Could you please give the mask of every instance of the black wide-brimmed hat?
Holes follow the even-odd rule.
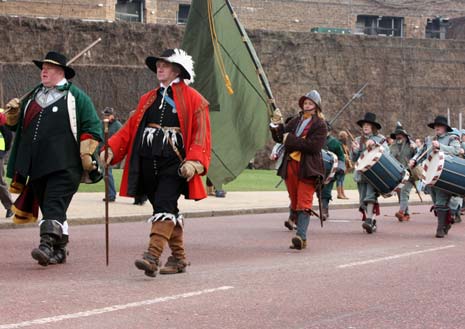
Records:
[[[66,79],[70,79],[74,77],[75,76],[75,72],[71,67],[67,66],[67,58],[63,55],[57,52],[51,51],[49,52],[48,52],[44,60],[40,61],[41,60],[33,60],[34,64],[41,69],[42,69],[42,64],[47,63],[59,66],[63,68],[65,73],[65,77]]]
[[[103,115],[108,115],[106,116],[113,115],[115,114],[115,110],[111,107],[105,107],[103,111],[102,112]]]
[[[396,137],[396,135],[401,134],[409,138],[410,136],[403,127],[400,122],[397,122],[396,128],[395,128],[394,132],[390,134],[390,137],[393,139],[397,138]]]
[[[376,114],[375,114],[371,112],[366,112],[364,118],[361,120],[357,121],[357,124],[361,127],[362,127],[364,123],[369,123],[373,124],[379,131],[381,129],[381,125],[377,122],[376,121]]]
[[[180,78],[184,79],[186,83],[193,83],[195,75],[193,68],[194,64],[191,56],[187,54],[184,50],[175,48],[176,49],[166,49],[159,57],[151,56],[147,57],[145,62],[149,69],[156,73],[157,71],[156,65],[157,61],[162,60],[174,64],[179,67],[181,71]]]
[[[446,127],[448,132],[451,132],[452,130],[453,129],[449,126],[447,118],[443,116],[439,115],[434,119],[434,122],[428,124],[428,127],[432,128],[433,130],[436,125],[441,125]]]

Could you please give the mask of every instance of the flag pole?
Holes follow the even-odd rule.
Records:
[[[257,55],[255,51],[251,46],[250,41],[244,29],[238,19],[237,15],[234,10],[229,0],[224,0],[230,12],[246,46],[246,48],[255,66],[257,74],[267,96],[272,109],[267,108],[271,117],[273,110],[277,109],[277,105],[273,96],[269,82],[259,60]]]

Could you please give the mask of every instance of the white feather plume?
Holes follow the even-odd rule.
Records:
[[[194,63],[192,57],[185,52],[185,51],[181,49],[176,48],[172,50],[174,50],[174,54],[167,58],[166,58],[169,62],[174,63],[176,63],[180,65],[188,72],[191,77],[191,79],[184,79],[184,81],[187,85],[194,82],[195,75],[194,68]]]

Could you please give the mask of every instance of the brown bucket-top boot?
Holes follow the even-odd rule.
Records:
[[[170,239],[174,227],[174,223],[170,220],[163,220],[161,221],[155,221],[152,225],[149,244],[148,251],[144,253],[142,259],[137,259],[135,262],[135,266],[139,269],[144,271],[147,276],[151,277],[155,277],[158,270],[159,263],[159,259],[163,251],[165,243]]]
[[[186,261],[183,239],[183,229],[181,225],[176,225],[173,230],[171,237],[168,242],[170,249],[171,247],[172,255],[168,259],[164,267],[160,269],[160,274],[175,274],[185,272],[187,266],[191,264]]]
[[[142,259],[138,259],[135,261],[135,265],[138,269],[143,270],[146,276],[152,277],[156,277],[156,274],[158,270],[159,262],[159,258],[156,257],[152,255],[147,252],[144,252]]]

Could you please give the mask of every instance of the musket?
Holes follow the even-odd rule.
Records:
[[[336,114],[329,122],[331,126],[332,125],[342,113],[354,100],[362,97],[363,95],[362,91],[367,87],[368,83],[367,81],[352,97]]]
[[[104,158],[105,164],[104,176],[105,190],[105,232],[106,254],[106,265],[109,266],[109,198],[109,190],[108,186],[109,180],[109,166],[107,161],[108,159],[108,148],[109,123],[109,119],[104,119],[104,136],[105,154]]]
[[[103,39],[99,38],[89,45],[65,64],[68,65],[66,66],[70,65],[78,59],[89,50],[102,40]],[[20,103],[26,99],[32,92],[35,89],[31,90],[26,93],[19,98],[19,103]],[[7,109],[3,112],[6,113],[11,109]]]

